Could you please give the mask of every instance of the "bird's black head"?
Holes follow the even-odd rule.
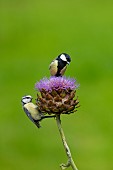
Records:
[[[68,64],[71,62],[71,59],[69,55],[65,53],[63,53],[59,55],[58,58],[59,59],[60,59]]]

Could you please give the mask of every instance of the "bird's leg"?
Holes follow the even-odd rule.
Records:
[[[55,119],[56,115],[46,116],[42,115],[44,116],[41,116],[41,120],[47,118],[53,118],[54,117]]]

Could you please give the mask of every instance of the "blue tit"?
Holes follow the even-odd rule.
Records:
[[[34,99],[29,95],[22,97],[22,100],[21,100],[23,108],[24,111],[30,120],[39,128],[40,128],[40,123],[39,122],[41,119],[41,113],[38,109],[38,106],[32,103],[32,99]]]
[[[26,114],[31,121],[39,128],[41,127],[39,122],[43,119],[47,118],[51,118],[56,117],[55,115],[47,116],[44,115],[38,108],[38,106],[32,103],[32,98],[33,100],[32,96],[28,95],[24,96],[23,96],[21,100],[23,109]]]
[[[71,62],[71,59],[69,55],[65,53],[63,53],[59,55],[56,59],[52,61],[49,67],[50,72],[51,76],[56,76],[56,77],[64,75],[65,71],[66,71],[67,65],[68,64]]]

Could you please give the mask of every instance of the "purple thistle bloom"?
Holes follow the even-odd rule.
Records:
[[[54,77],[50,77],[50,79],[44,78],[35,84],[35,88],[39,91],[42,91],[44,89],[46,91],[51,92],[53,90],[60,90],[58,89],[65,90],[69,89],[71,90],[75,90],[77,87],[76,83],[75,85],[76,80],[73,78],[68,78],[70,77],[66,78],[65,76],[61,77],[56,77],[52,76]]]
[[[35,84],[35,88],[40,92],[40,95],[37,95],[37,104],[40,111],[44,113],[53,114],[69,114],[75,112],[78,104],[79,103],[78,98],[74,99],[75,97],[76,91],[76,87],[77,89],[78,85],[76,85],[76,80],[72,78],[63,76],[61,77],[56,77],[55,76],[48,78],[44,78],[40,80],[40,81]]]

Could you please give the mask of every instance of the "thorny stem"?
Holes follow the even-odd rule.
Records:
[[[71,166],[73,170],[78,170],[72,158],[70,150],[68,145],[67,144],[65,136],[61,125],[60,114],[56,114],[56,120],[57,124],[60,134],[63,144],[64,148],[65,148],[66,154],[68,158],[68,160],[66,164],[63,164],[63,162],[60,166],[62,170],[63,170],[69,167],[70,166]]]

